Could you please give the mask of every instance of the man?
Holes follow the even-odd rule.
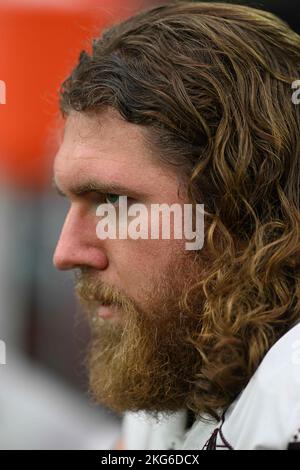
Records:
[[[300,138],[300,108],[295,99],[300,71],[300,38],[284,23],[269,13],[242,6],[217,3],[196,3],[176,2],[151,9],[109,29],[93,43],[92,54],[82,52],[78,64],[61,89],[61,108],[66,120],[64,138],[55,160],[54,175],[59,192],[67,196],[71,204],[54,257],[54,263],[60,269],[77,269],[76,292],[87,311],[91,326],[91,345],[88,359],[91,391],[96,401],[120,413],[127,412],[125,422],[141,410],[153,418],[168,418],[159,431],[149,421],[142,447],[210,449],[221,448],[285,448],[296,445],[300,423]],[[175,222],[170,222],[170,238],[98,236],[99,211],[103,204],[120,212],[121,196],[126,196],[128,205],[142,204],[147,213],[139,223],[147,221],[150,208],[157,204],[184,206],[204,204],[205,217],[204,244],[201,249],[186,250],[186,237],[175,238]],[[106,220],[114,228],[124,227],[124,218]]]

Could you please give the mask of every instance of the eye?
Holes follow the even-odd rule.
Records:
[[[111,193],[106,193],[105,198],[105,202],[108,203],[109,203],[115,206],[116,205],[119,203],[119,199],[120,195]]]

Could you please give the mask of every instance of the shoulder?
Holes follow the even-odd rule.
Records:
[[[234,448],[255,449],[286,449],[295,438],[300,427],[300,322],[287,333],[270,349],[245,389],[229,409],[224,417],[223,431]]]
[[[300,442],[300,323],[283,336],[278,341],[268,352],[248,384],[235,401],[223,415],[220,423],[196,422],[188,434],[183,449],[208,449],[213,450],[238,449],[272,449],[277,450],[297,447],[296,442]]]

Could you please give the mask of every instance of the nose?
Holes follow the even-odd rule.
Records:
[[[68,270],[80,267],[90,267],[99,270],[103,270],[107,268],[108,264],[108,260],[107,255],[96,234],[96,223],[93,217],[87,213],[83,213],[79,208],[74,205],[69,210],[56,247],[53,258],[53,263],[56,268],[60,270]]]

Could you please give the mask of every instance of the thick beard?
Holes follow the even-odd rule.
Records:
[[[77,281],[76,292],[81,302],[90,314],[91,342],[87,358],[91,394],[95,402],[106,406],[118,413],[143,410],[151,413],[155,416],[162,412],[168,413],[188,407],[189,401],[193,393],[196,376],[201,369],[200,355],[192,344],[191,338],[195,338],[200,327],[201,309],[199,295],[190,301],[188,310],[184,310],[182,302],[186,286],[191,286],[192,270],[192,262],[186,275],[172,266],[172,271],[156,282],[151,283],[151,292],[144,293],[146,309],[141,309],[123,293],[83,274]],[[121,309],[120,321],[109,321],[99,318],[95,313],[96,301],[103,303],[113,303]],[[175,272],[180,273],[176,280]]]

